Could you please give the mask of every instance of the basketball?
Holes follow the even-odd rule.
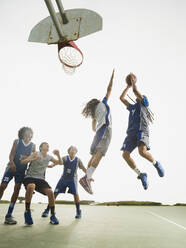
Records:
[[[132,81],[133,81],[135,84],[137,80],[136,76],[133,73],[131,73],[129,75],[128,74],[125,80],[126,80],[127,85],[131,86],[132,85]],[[132,81],[131,80],[132,80]]]

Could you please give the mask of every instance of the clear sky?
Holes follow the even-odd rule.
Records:
[[[10,150],[14,139],[16,139],[18,130],[23,126],[31,126],[34,131],[33,141],[38,147],[41,142],[46,141],[50,144],[50,150],[59,149],[62,155],[66,155],[67,148],[72,144],[77,146],[79,150],[78,155],[86,166],[90,158],[89,150],[94,134],[91,129],[91,119],[85,120],[81,114],[84,104],[92,98],[102,99],[105,95],[107,86],[113,67],[116,71],[112,93],[109,102],[112,114],[113,124],[113,137],[107,154],[100,164],[94,175],[95,182],[93,185],[94,195],[90,196],[79,186],[80,199],[90,199],[98,201],[119,200],[146,200],[159,201],[167,203],[186,202],[185,133],[186,122],[185,115],[185,78],[186,56],[186,18],[185,14],[186,2],[182,0],[129,0],[119,0],[115,1],[101,0],[63,0],[65,9],[78,8],[87,8],[98,12],[103,18],[103,31],[78,40],[77,44],[83,52],[85,58],[83,64],[72,77],[65,74],[57,57],[57,48],[54,44],[50,46],[43,44],[31,43],[27,42],[31,28],[42,19],[49,15],[43,0],[0,0],[0,21],[1,25],[0,46],[0,66],[1,70],[0,97],[1,114],[0,145],[1,149],[0,164],[0,177],[2,177],[7,163]],[[126,134],[128,119],[128,112],[119,100],[120,95],[125,86],[125,76],[131,72],[135,73],[138,79],[137,84],[139,90],[149,98],[151,108],[156,115],[156,119],[151,128],[150,142],[152,155],[163,164],[166,174],[165,178],[159,178],[156,171],[149,162],[139,157],[137,149],[133,155],[139,169],[148,173],[150,185],[148,190],[144,191],[140,181],[136,179],[136,175],[126,164],[122,158],[120,149]],[[58,167],[52,169],[48,169],[46,178],[50,185],[54,188],[62,173],[62,167]],[[13,189],[13,182],[11,182],[2,199],[9,199]],[[33,201],[47,201],[46,197],[36,194]],[[59,199],[72,199],[71,195],[60,195]],[[84,174],[79,170],[79,178]],[[24,195],[23,187],[20,195]],[[134,97],[131,91],[130,96]]]

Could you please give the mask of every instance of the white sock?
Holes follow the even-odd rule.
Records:
[[[94,172],[96,168],[92,166],[91,166],[87,168],[86,174],[88,179],[91,179]]]
[[[140,171],[138,168],[135,168],[134,170],[137,174],[139,176],[141,172]]]
[[[156,164],[156,160],[155,159],[152,163],[154,166]]]

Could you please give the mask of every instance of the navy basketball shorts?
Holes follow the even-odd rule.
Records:
[[[131,153],[135,148],[139,146],[141,142],[147,147],[147,150],[150,150],[149,141],[149,137],[148,133],[145,133],[141,131],[135,134],[131,134],[129,133],[125,139],[123,143],[123,145],[121,149],[123,151],[127,151]]]
[[[23,171],[25,170],[21,171],[11,172],[13,171],[9,168],[7,169],[6,169],[1,182],[2,184],[6,184],[8,185],[10,181],[14,178],[15,184],[22,184],[25,176],[25,171]]]
[[[66,193],[66,189],[68,188],[68,193],[72,194],[73,195],[77,195],[78,193],[77,185],[77,181],[76,179],[70,180],[66,180],[62,178],[58,181],[58,182],[55,189],[54,194],[56,195],[60,193]]]

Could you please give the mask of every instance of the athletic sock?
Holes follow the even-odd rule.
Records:
[[[51,215],[55,214],[55,206],[51,206],[50,208],[51,212]]]
[[[80,210],[80,203],[78,202],[79,203],[75,203],[76,207],[76,211],[79,212]]]
[[[32,203],[28,202],[25,202],[25,205],[26,211],[30,211],[30,204]]]
[[[155,160],[151,163],[155,166],[157,161]]]
[[[9,217],[12,213],[15,205],[15,203],[10,203],[7,214]]]
[[[141,172],[140,171],[138,168],[135,168],[134,170],[137,174],[139,176]]]
[[[87,168],[86,174],[88,179],[91,179],[94,172],[96,168],[92,166],[91,166]]]
[[[48,212],[50,209],[50,208],[49,203],[46,209]]]

